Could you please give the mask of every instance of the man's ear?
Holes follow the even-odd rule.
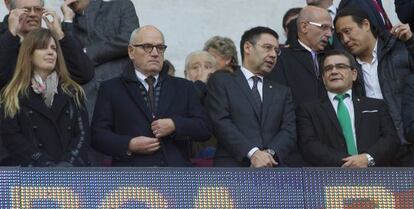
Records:
[[[246,55],[250,54],[251,50],[252,50],[253,44],[252,44],[248,41],[247,40],[244,44],[243,48],[244,50],[244,54]]]

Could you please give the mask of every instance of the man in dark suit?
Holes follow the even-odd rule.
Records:
[[[352,94],[352,86],[357,77],[356,63],[351,54],[341,50],[327,51],[322,63],[323,80],[328,94],[320,100],[304,104],[299,107],[297,113],[297,125],[299,146],[306,161],[314,166],[332,166],[353,167],[386,166],[391,162],[399,147],[399,142],[395,127],[391,118],[383,101],[377,99],[358,97]]]
[[[210,77],[208,83],[208,95],[206,101],[206,107],[213,124],[215,136],[218,142],[214,162],[214,166],[237,167],[241,166],[262,167],[271,167],[287,165],[291,159],[286,157],[296,149],[296,138],[295,117],[291,94],[288,88],[275,83],[263,77],[266,73],[270,72],[276,63],[279,52],[278,34],[270,28],[262,27],[256,27],[244,32],[240,44],[243,66],[233,73],[225,72],[217,72]]]
[[[65,0],[62,5],[62,12],[64,16],[63,28],[69,31],[73,31],[73,35],[79,39],[86,54],[93,63],[95,70],[95,75],[93,79],[83,86],[88,99],[87,106],[90,118],[92,118],[93,109],[95,104],[100,82],[119,76],[125,64],[129,62],[127,49],[130,36],[133,30],[139,27],[139,21],[133,3],[129,0],[113,0],[109,1],[99,0]]]
[[[164,61],[164,53],[167,47],[164,43],[164,36],[155,26],[144,26],[134,31],[131,36],[128,51],[132,63],[127,66],[120,77],[103,82],[99,90],[92,123],[92,144],[97,150],[113,157],[112,166],[191,166],[189,158],[189,140],[207,140],[211,135],[210,126],[208,122],[208,117],[198,99],[195,88],[192,82],[179,78],[168,76],[166,70],[161,71]]]
[[[268,77],[270,79],[291,88],[294,101],[296,105],[319,98],[324,92],[324,88],[320,76],[318,62],[318,54],[322,52],[328,44],[329,40],[332,36],[332,19],[326,9],[313,6],[306,6],[301,11],[297,19],[298,37],[294,42],[293,40],[289,48],[283,48],[280,58],[275,67]]]

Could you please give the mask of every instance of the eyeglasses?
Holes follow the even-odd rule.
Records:
[[[34,6],[30,7],[24,7],[22,8],[28,11],[28,13],[33,12],[39,14],[41,14],[43,12],[44,8],[40,6]]]
[[[351,69],[351,66],[343,63],[339,63],[335,64],[331,64],[323,67],[324,73],[331,72],[334,68],[338,70],[342,71],[346,70]]]
[[[280,56],[281,55],[281,51],[280,48],[274,46],[270,44],[266,44],[260,45],[262,44],[256,44],[263,48],[266,52],[271,52],[269,51],[274,50],[277,56]]]
[[[152,53],[153,49],[156,48],[157,52],[160,54],[164,53],[167,47],[167,45],[163,45],[161,44],[157,45],[147,44],[133,44],[130,46],[136,47],[140,47],[147,53]]]
[[[333,32],[334,30],[334,29],[331,25],[318,23],[314,22],[308,21],[309,24],[320,28],[321,30],[325,31],[329,31]]]

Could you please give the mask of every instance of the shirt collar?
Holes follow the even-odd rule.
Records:
[[[378,39],[376,39],[375,47],[374,48],[372,52],[373,59],[372,60],[370,64],[374,63],[377,59],[377,51],[378,43]],[[357,62],[362,65],[363,64],[368,62],[365,62],[359,59],[359,57],[356,57]]]
[[[149,76],[146,76],[139,71],[140,70],[135,69],[135,73],[138,79],[141,83],[146,83],[145,79]],[[158,80],[159,74],[156,75],[152,77],[156,78],[155,79],[155,83],[154,81],[155,84]]]
[[[337,12],[337,9],[335,5],[333,3],[331,6],[327,8],[328,11],[331,16],[335,17]]]
[[[253,74],[253,73],[243,66],[242,65],[241,70],[247,81],[248,80],[253,76],[256,76],[260,78],[262,82],[263,80],[263,76]]]
[[[332,101],[337,101],[334,99],[336,95],[337,95],[339,94],[335,93],[327,91],[328,96],[331,102]],[[349,90],[344,93],[347,94],[348,94],[350,99],[352,100],[352,89],[349,89]]]
[[[308,51],[312,53],[313,50],[302,42],[298,39],[299,44],[302,46]]]

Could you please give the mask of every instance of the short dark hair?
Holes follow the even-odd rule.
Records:
[[[300,7],[295,7],[290,9],[284,14],[282,22],[282,25],[285,31],[288,26],[286,22],[288,18],[292,17],[293,16],[298,15],[302,8]]]
[[[324,67],[324,63],[327,58],[331,56],[337,55],[344,56],[348,59],[351,69],[355,69],[357,68],[357,64],[355,58],[348,52],[342,49],[335,49],[331,50],[325,51],[323,56],[321,60],[320,66],[323,66],[319,69],[322,69],[323,72]]]
[[[340,10],[339,10],[335,17],[334,22],[334,26],[336,26],[336,23],[338,19],[343,17],[350,16],[351,16],[353,21],[360,27],[362,27],[363,22],[366,18],[370,24],[370,28],[372,33],[376,38],[379,31],[378,27],[375,25],[374,25],[367,12],[365,12],[355,7],[346,7]]]
[[[268,27],[258,26],[245,31],[241,38],[240,45],[240,50],[242,61],[244,60],[244,44],[247,42],[249,42],[254,45],[256,44],[257,40],[261,34],[269,34],[273,36],[277,39],[279,39],[278,33]]]

